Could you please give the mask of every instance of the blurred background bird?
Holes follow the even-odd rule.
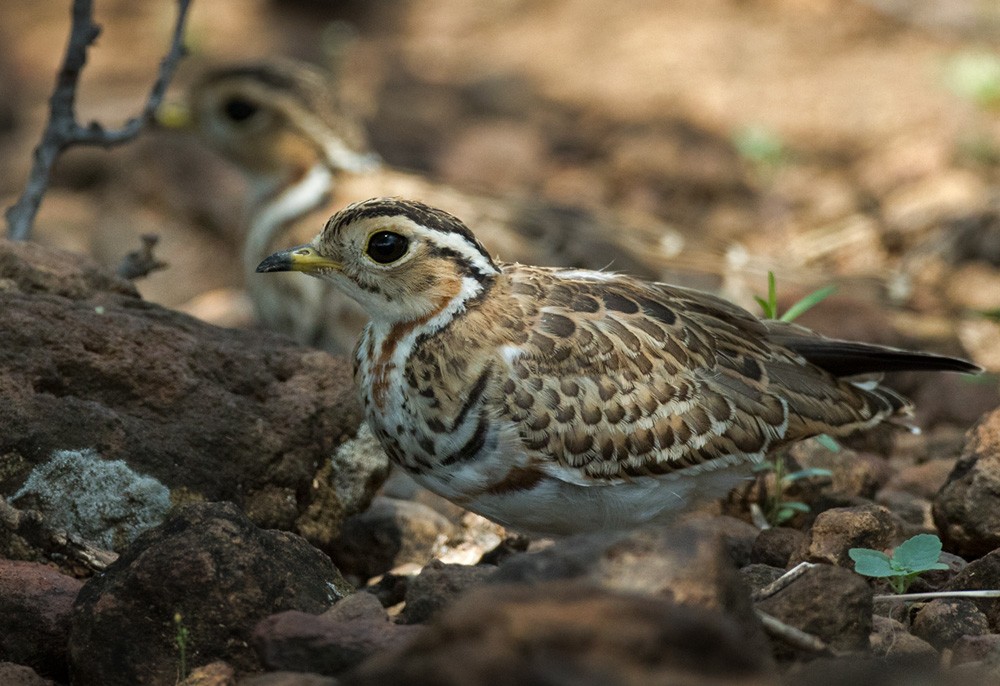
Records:
[[[286,59],[273,60],[222,67],[205,72],[191,87],[182,101],[171,103],[160,112],[160,122],[170,128],[195,131],[204,142],[240,168],[250,183],[250,208],[243,249],[244,270],[247,275],[273,250],[311,240],[329,215],[352,202],[374,196],[415,197],[464,217],[478,228],[489,253],[506,261],[618,271],[653,280],[661,275],[657,248],[672,229],[650,217],[629,217],[516,197],[492,197],[468,192],[386,165],[370,150],[362,126],[338,96],[331,74],[311,65]],[[357,305],[320,281],[286,278],[247,279],[246,286],[262,326],[289,334],[298,341],[340,353],[350,352],[366,319]],[[630,247],[616,238],[628,233]]]

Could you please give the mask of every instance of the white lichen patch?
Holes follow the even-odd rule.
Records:
[[[95,450],[56,450],[48,461],[35,467],[21,488],[12,496],[15,506],[37,510],[43,514],[49,526],[65,530],[102,547],[117,550],[124,548],[142,532],[162,522],[170,506],[169,489],[156,479],[136,473],[122,460],[102,460]]]

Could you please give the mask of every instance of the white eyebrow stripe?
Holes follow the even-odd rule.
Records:
[[[499,273],[498,269],[494,266],[488,257],[477,246],[470,243],[465,237],[458,233],[446,232],[429,229],[404,217],[413,228],[414,234],[430,243],[447,249],[458,254],[465,259],[480,273],[486,275]]]

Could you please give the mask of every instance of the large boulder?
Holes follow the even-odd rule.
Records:
[[[343,518],[364,508],[385,474],[387,463],[382,451],[341,446],[357,435],[361,419],[349,362],[269,333],[219,328],[141,300],[130,283],[105,272],[87,258],[34,245],[0,240],[0,427],[0,495],[17,495],[16,506],[41,510],[60,526],[121,549],[143,529],[163,519],[167,503],[228,500],[239,503],[260,526],[296,530],[327,542],[334,537]],[[115,514],[94,529],[74,530],[75,503],[92,504],[84,519],[126,499],[136,512]]]
[[[290,609],[318,615],[352,591],[326,556],[298,536],[286,532],[258,529],[231,503],[189,505],[155,529],[145,532],[102,574],[89,580],[79,593],[74,609],[70,642],[73,683],[80,686],[173,685],[177,679],[181,653],[177,643],[182,631],[187,631],[186,658],[188,666],[196,666],[222,658],[239,670],[252,671],[261,666],[249,643],[255,624],[266,617]]]

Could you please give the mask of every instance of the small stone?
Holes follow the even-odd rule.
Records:
[[[240,680],[237,686],[338,686],[339,682],[334,678],[311,673],[283,671],[278,671],[249,677]]]
[[[942,590],[993,590],[1000,589],[1000,548],[978,559],[968,563],[961,571],[956,574],[943,586]],[[1000,603],[996,599],[988,598],[974,600],[980,611],[987,617],[993,631],[1000,631]]]
[[[752,545],[750,558],[751,562],[763,564],[781,568],[787,568],[791,557],[798,549],[806,545],[807,537],[801,530],[784,527],[772,527],[759,532]]]
[[[410,501],[377,496],[365,511],[348,518],[343,524],[340,535],[330,546],[331,558],[342,572],[362,580],[382,574],[402,564],[411,562],[424,565],[433,557],[435,544],[455,533],[456,527],[443,516],[426,505]]]
[[[55,682],[44,678],[40,676],[33,670],[30,667],[9,662],[0,662],[0,684],[7,686],[55,686]]]
[[[960,664],[971,662],[989,661],[995,664],[1000,663],[1000,634],[992,633],[983,635],[966,635],[961,637],[952,644],[953,658],[953,664]]]
[[[900,621],[875,614],[873,618],[873,628],[870,638],[871,653],[877,657],[894,659],[899,658],[919,660],[925,660],[931,667],[938,661],[938,654],[935,648],[926,641],[911,634]]]
[[[193,669],[188,676],[179,682],[177,686],[236,686],[235,671],[232,666],[222,661],[217,661]]]
[[[403,621],[408,624],[425,623],[461,594],[474,586],[482,583],[496,572],[496,568],[488,565],[472,566],[449,564],[433,561],[416,576],[411,579],[406,590],[405,605],[402,616]]]
[[[937,649],[950,648],[961,636],[979,636],[989,633],[989,622],[973,601],[965,599],[934,599],[926,604],[915,616],[912,627],[913,634],[925,640]]]
[[[254,630],[252,641],[262,663],[271,669],[314,673],[330,676],[334,676],[354,667],[373,655],[392,649],[404,643],[422,631],[422,627],[399,625],[390,622],[380,607],[381,616],[376,619],[367,618],[339,620],[329,614],[313,615],[297,611],[288,611],[273,615],[260,622]]]
[[[872,630],[872,590],[860,576],[846,569],[829,565],[816,565],[778,593],[757,603],[757,608],[794,627],[823,640],[835,649],[857,651],[869,648],[869,636]],[[792,655],[790,649],[775,643],[779,656],[788,657]]]
[[[825,563],[853,569],[853,564],[848,555],[849,549],[858,547],[885,550],[891,548],[898,536],[898,527],[890,511],[881,506],[869,505],[826,510],[817,516],[809,532],[807,544],[798,550],[791,562],[804,561]]]
[[[934,519],[947,549],[965,557],[980,557],[1000,547],[1000,510],[997,506],[996,494],[1000,491],[1000,408],[984,416],[976,426],[969,432],[965,449],[934,501]]]
[[[358,620],[387,621],[388,617],[382,605],[376,597],[370,593],[356,592],[339,601],[321,616],[332,621],[343,622]]]

